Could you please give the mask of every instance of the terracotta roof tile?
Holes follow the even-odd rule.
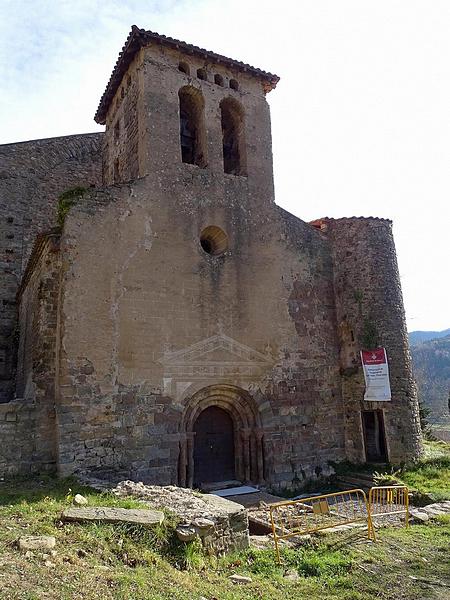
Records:
[[[313,220],[308,224],[315,228],[320,230],[324,230],[328,223],[338,222],[340,223],[344,222],[367,221],[378,221],[392,224],[392,220],[387,218],[368,216],[370,217],[356,216],[351,217],[345,217],[337,218],[325,217]]]

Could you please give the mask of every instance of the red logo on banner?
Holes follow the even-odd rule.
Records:
[[[363,364],[367,365],[371,365],[382,364],[386,363],[386,357],[384,348],[378,348],[373,350],[367,351],[364,350],[361,352],[362,356],[362,360]]]

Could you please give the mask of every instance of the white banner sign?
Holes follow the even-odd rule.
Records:
[[[366,387],[364,396],[364,400],[371,401],[387,401],[391,400],[391,395],[387,357],[385,348],[378,348],[370,351],[361,351],[361,357]]]

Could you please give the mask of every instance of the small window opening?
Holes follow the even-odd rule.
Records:
[[[224,86],[224,81],[223,77],[219,74],[215,74],[214,77],[214,82],[218,85],[222,87]]]
[[[229,83],[229,87],[234,90],[237,91],[239,89],[239,85],[237,80],[233,79],[230,79]]]
[[[178,66],[179,71],[187,75],[190,75],[190,70],[189,65],[185,62],[180,62]]]
[[[123,87],[122,86],[121,93],[121,98],[123,99],[125,95],[125,91]]]
[[[229,174],[238,175],[246,175],[246,157],[244,127],[244,119],[243,110],[240,104],[233,99],[227,98],[220,103],[223,141],[223,150],[224,172]]]
[[[201,232],[200,239],[200,243],[202,248],[206,253],[217,257],[227,251],[228,247],[228,238],[225,232],[220,228],[216,226],[208,226]]]
[[[182,159],[183,163],[193,164],[203,168],[206,167],[206,133],[204,121],[204,102],[202,94],[194,88],[186,86],[179,91],[180,115],[180,140]]]
[[[206,70],[202,68],[197,70],[197,75],[198,79],[206,81],[207,79],[207,77]]]
[[[128,75],[127,78],[127,87],[130,87],[132,80],[130,75]]]

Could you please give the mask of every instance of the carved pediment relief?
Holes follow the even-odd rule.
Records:
[[[160,362],[165,366],[165,372],[182,369],[190,369],[195,367],[216,366],[223,365],[229,368],[251,367],[262,368],[270,366],[272,363],[271,357],[263,354],[223,334],[219,334],[208,338],[179,351],[171,352],[166,353]]]
[[[164,372],[164,387],[168,392],[170,388],[173,394],[173,384],[177,384],[177,388],[181,389],[195,381],[203,381],[207,382],[223,380],[241,382],[257,382],[273,364],[273,358],[268,354],[263,354],[223,334],[219,334],[205,339],[178,351],[168,352],[160,359]]]

